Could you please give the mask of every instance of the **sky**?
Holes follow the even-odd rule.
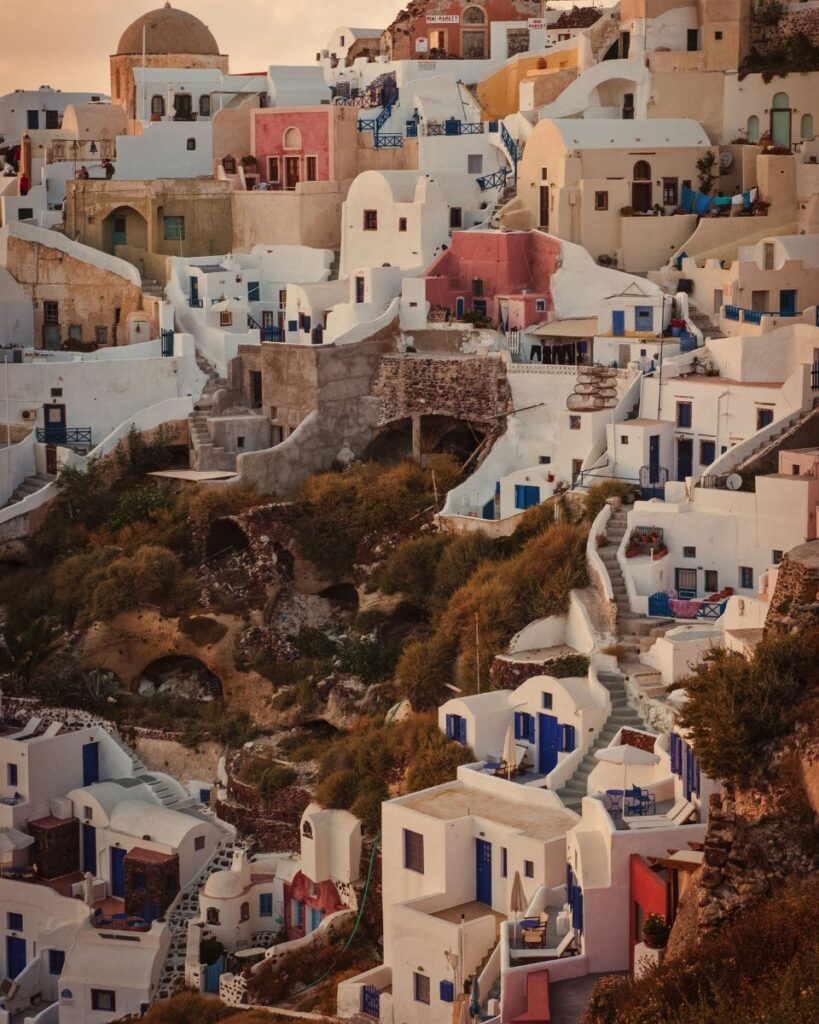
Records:
[[[19,88],[35,89],[44,84],[67,91],[110,91],[109,55],[115,51],[123,30],[140,15],[163,4],[165,0],[0,0],[0,96]],[[332,30],[342,24],[358,27],[386,27],[402,7],[402,0],[180,0],[174,4],[203,20],[213,33],[223,53],[229,54],[231,72],[263,71],[273,64],[314,63],[316,52],[325,46]]]

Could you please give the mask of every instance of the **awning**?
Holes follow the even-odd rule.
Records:
[[[595,336],[598,332],[598,321],[596,317],[564,320],[558,320],[548,323],[540,324],[526,331],[527,334],[545,338],[553,338],[566,340],[589,339]]]

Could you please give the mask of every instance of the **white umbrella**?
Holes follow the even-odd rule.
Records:
[[[512,728],[510,725],[506,732],[502,755],[502,759],[505,763],[507,768],[507,775],[511,776],[512,767],[516,764],[516,747]]]
[[[625,817],[626,782],[627,770],[629,765],[639,766],[656,765],[660,760],[658,756],[651,752],[626,744],[621,744],[616,746],[603,748],[595,752],[595,759],[599,761],[623,766],[622,816]]]
[[[32,845],[35,841],[33,837],[13,828],[0,829],[0,853],[13,852],[24,849]]]

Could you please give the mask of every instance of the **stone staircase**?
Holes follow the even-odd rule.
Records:
[[[161,298],[164,296],[164,286],[154,279],[143,278],[142,283],[142,290],[143,294]]]
[[[611,700],[611,712],[600,733],[573,774],[558,794],[566,807],[579,813],[583,797],[587,794],[587,785],[589,776],[597,764],[594,756],[597,751],[609,745],[619,730],[623,727],[646,731],[646,727],[637,712],[628,706],[626,691],[622,674],[615,670],[603,670],[598,673],[598,679],[609,692]]]
[[[782,446],[783,439],[806,420],[814,415],[816,411],[812,409],[807,412],[795,414],[787,420],[776,433],[764,440],[759,442],[753,450],[735,468],[734,472],[741,473],[749,468],[759,459],[773,453]],[[774,473],[776,468],[771,468]]]
[[[702,331],[703,337],[706,344],[709,340],[725,338],[727,336],[714,323],[708,315],[699,310],[689,306],[689,320]]]
[[[500,191],[497,198],[494,203],[489,209],[487,216],[487,220],[489,225],[492,229],[499,230],[501,226],[501,217],[502,211],[506,204],[517,195],[517,187],[513,184],[508,183]]]
[[[187,947],[188,925],[199,913],[199,892],[209,877],[217,871],[230,869],[235,851],[246,848],[244,844],[235,840],[232,835],[226,835],[225,839],[218,845],[211,858],[195,878],[178,896],[171,908],[167,921],[171,936],[169,948],[160,973],[154,998],[168,998],[184,986],[185,974],[185,962]]]
[[[223,447],[215,446],[208,425],[208,419],[212,414],[214,394],[227,386],[227,379],[211,375],[189,417],[190,451],[190,467],[195,470],[218,470],[231,471],[236,469],[236,455],[225,451]],[[199,364],[201,369],[206,369],[203,365]]]
[[[182,805],[178,796],[168,784],[165,780],[156,777],[150,774],[141,774],[136,776],[139,781],[145,783],[151,790],[153,794],[163,806],[170,808],[178,808]]]
[[[21,501],[30,495],[35,493],[45,487],[56,479],[55,475],[43,474],[34,474],[24,479],[23,481],[12,494],[9,500],[4,507],[7,507]]]

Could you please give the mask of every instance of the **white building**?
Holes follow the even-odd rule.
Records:
[[[56,130],[60,128],[66,108],[70,105],[106,101],[110,99],[105,94],[85,92],[65,92],[42,85],[38,90],[18,90],[0,97],[0,143],[12,144],[19,143],[25,131],[42,130]]]

